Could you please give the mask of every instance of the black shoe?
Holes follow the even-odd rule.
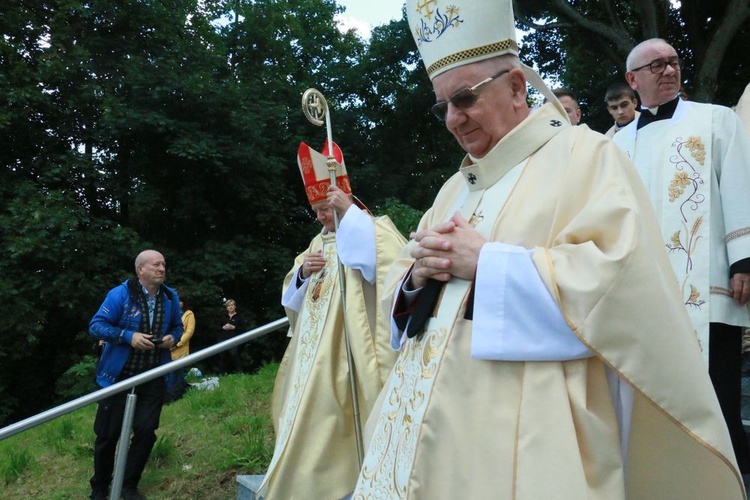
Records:
[[[140,492],[137,488],[129,488],[127,489],[123,489],[122,494],[122,500],[147,500],[147,497]]]

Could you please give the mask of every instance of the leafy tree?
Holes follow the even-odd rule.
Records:
[[[0,420],[23,416],[49,406],[55,379],[97,348],[86,332],[88,321],[109,288],[131,275],[134,255],[149,246],[164,252],[170,267],[168,282],[192,300],[198,323],[195,345],[212,343],[223,297],[235,297],[252,326],[278,318],[283,312],[278,304],[280,283],[294,257],[317,228],[306,207],[293,154],[300,139],[311,134],[299,111],[299,97],[315,75],[334,96],[347,96],[347,86],[335,77],[362,49],[362,42],[352,34],[340,34],[332,19],[338,8],[329,0],[298,2],[233,2],[185,0],[72,1],[18,2],[0,20],[4,35],[0,42],[0,125],[6,146],[1,152],[0,247],[8,257],[2,262],[2,297],[12,316],[0,329],[0,394],[4,399]],[[246,349],[251,367],[280,354],[286,339],[281,334]],[[323,46],[330,70],[302,55]],[[215,22],[229,12],[237,14],[235,23]]]
[[[410,233],[416,230],[423,215],[423,212],[416,209],[393,198],[388,198],[382,207],[378,207],[383,214],[389,216],[401,233],[408,239]]]
[[[4,259],[0,260],[0,298],[7,308],[6,320],[0,326],[0,358],[2,366],[0,373],[0,391],[4,397],[0,418],[6,418],[23,407],[27,410],[40,410],[51,395],[56,378],[70,367],[71,359],[92,352],[95,344],[85,331],[93,308],[103,297],[102,280],[111,285],[122,279],[122,270],[131,267],[135,235],[132,231],[92,217],[72,199],[71,194],[58,190],[39,191],[38,185],[24,181],[11,193],[3,190],[4,209],[0,219],[0,232]]]
[[[85,378],[99,349],[87,332],[88,322],[109,288],[133,275],[133,257],[144,248],[160,249],[169,263],[168,282],[189,298],[197,319],[194,349],[213,344],[226,297],[235,299],[252,327],[280,318],[279,287],[294,258],[320,228],[309,210],[294,157],[300,140],[320,149],[326,132],[307,123],[300,110],[301,95],[310,86],[322,90],[331,108],[334,139],[342,146],[355,193],[370,206],[390,215],[406,235],[465,155],[442,123],[432,117],[433,91],[404,18],[376,28],[369,43],[337,27],[333,17],[341,10],[334,0],[122,0],[46,0],[30,2],[23,0],[6,7],[0,21],[0,134],[0,252],[0,297],[9,312],[0,329],[0,423],[38,412],[56,402],[55,381]],[[607,84],[622,78],[623,60],[635,41],[656,34],[669,38],[688,59],[685,75],[696,98],[708,96],[732,105],[747,81],[747,0],[722,0],[708,4],[690,0],[679,5],[651,0],[590,2],[583,0],[532,0],[515,6],[524,24],[537,27],[524,42],[523,56],[579,93],[594,126],[600,112],[602,129],[611,121],[599,101]],[[280,355],[287,341],[280,333],[247,346],[242,357],[250,370]],[[73,381],[57,388],[58,396],[72,396]]]
[[[85,355],[81,361],[75,364],[65,371],[59,379],[55,383],[55,394],[60,398],[60,402],[71,400],[86,395],[98,389],[95,380],[96,367],[98,360],[94,355]]]

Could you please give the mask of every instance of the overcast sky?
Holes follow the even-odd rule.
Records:
[[[346,8],[346,11],[339,17],[345,29],[352,28],[357,29],[364,38],[369,39],[371,29],[376,26],[385,24],[392,20],[401,18],[401,10],[405,2],[404,0],[337,0],[338,4]]]

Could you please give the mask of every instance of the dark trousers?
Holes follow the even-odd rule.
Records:
[[[750,473],[750,451],[741,418],[742,351],[742,344],[743,328],[719,323],[711,323],[709,333],[709,373],[727,425],[735,454],[740,470],[743,474]]]
[[[241,368],[239,352],[239,346],[235,346],[219,354],[219,373],[224,373],[241,372]],[[219,342],[224,341],[237,336],[234,334],[229,334],[223,333],[219,335]]]
[[[165,386],[163,378],[158,378],[136,387],[137,402],[133,420],[133,432],[124,472],[123,489],[136,488],[156,440],[155,430],[159,427],[159,421],[165,394]],[[131,391],[124,391],[99,402],[94,427],[96,438],[94,448],[94,475],[89,479],[93,491],[107,492],[111,482],[114,466],[116,446],[120,436],[127,395]]]

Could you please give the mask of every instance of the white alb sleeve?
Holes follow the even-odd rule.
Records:
[[[355,205],[351,205],[340,221],[336,242],[338,255],[343,265],[351,269],[358,269],[368,283],[374,284],[376,277],[376,249],[374,220]]]
[[[300,312],[306,290],[310,281],[310,278],[303,280],[302,285],[297,289],[298,275],[300,280],[302,279],[300,274],[301,266],[296,272],[292,279],[292,281],[282,296],[281,303],[283,307],[288,308],[296,312]]]
[[[498,242],[488,242],[481,250],[476,273],[473,316],[471,357],[477,359],[512,361],[561,361],[589,357],[593,355],[568,326],[557,304],[539,275],[531,257],[533,252],[522,247]]]

